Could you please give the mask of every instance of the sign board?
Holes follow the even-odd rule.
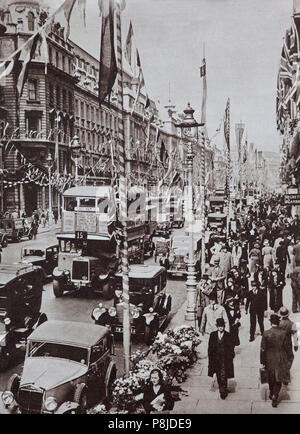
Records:
[[[71,212],[68,212],[64,211],[63,214],[63,223],[62,228],[63,232],[74,232],[75,228],[75,213]]]
[[[300,205],[300,193],[296,193],[298,194],[286,194],[284,197],[284,204],[287,205]]]
[[[81,214],[77,214],[76,229],[78,231],[84,231],[90,233],[96,233],[97,229],[97,223],[96,214],[92,213],[79,213]]]
[[[87,235],[88,235],[86,231],[76,231],[75,234],[75,238],[78,240],[87,240]]]

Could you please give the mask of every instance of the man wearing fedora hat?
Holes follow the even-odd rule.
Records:
[[[294,346],[294,351],[298,351],[298,344],[297,327],[295,323],[289,319],[289,311],[286,307],[282,306],[279,312],[281,319],[278,327],[286,331],[286,347],[287,355],[289,366],[290,371],[294,358],[293,348]],[[284,383],[288,383],[290,380],[289,375]]]
[[[219,389],[221,399],[225,399],[228,395],[227,384],[227,380],[234,377],[234,369],[233,360],[235,356],[233,343],[230,334],[225,331],[225,322],[223,318],[217,318],[216,323],[217,331],[213,331],[210,335],[208,347],[208,376],[212,377],[216,373]]]
[[[266,309],[266,287],[259,287],[254,279],[251,283],[251,288],[248,293],[245,308],[245,313],[247,314],[249,308],[250,312],[250,342],[254,341],[254,337],[256,329],[256,323],[258,322],[260,329],[262,335],[264,331],[264,313]]]
[[[269,397],[272,401],[272,406],[277,408],[278,400],[278,396],[283,382],[285,382],[289,372],[289,364],[286,349],[286,331],[280,328],[279,327],[280,319],[277,314],[270,315],[271,328],[263,333],[260,352],[260,361],[267,371],[270,393]]]

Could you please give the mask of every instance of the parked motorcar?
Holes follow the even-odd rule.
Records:
[[[85,323],[66,321],[48,321],[35,330],[28,338],[25,361],[21,376],[15,374],[9,379],[6,390],[2,395],[2,400],[5,407],[13,412],[17,409],[20,413],[41,414],[62,414],[85,413],[88,408],[111,395],[112,385],[116,377],[116,367],[111,357],[114,353],[114,344],[113,337],[106,327]]]
[[[41,266],[44,272],[45,279],[52,279],[53,275],[53,271],[56,266],[57,268],[58,260],[58,256],[59,248],[57,244],[55,245],[51,245],[47,247],[41,247],[33,245],[25,246],[27,247],[22,248],[21,255],[21,259],[22,263],[31,263],[35,265]]]
[[[167,273],[165,268],[160,266],[146,265],[130,265],[129,278],[130,315],[131,329],[131,334],[141,336],[147,345],[151,344],[161,327],[167,322],[171,307],[172,299],[170,295],[165,292],[167,277]],[[95,323],[101,325],[109,326],[114,334],[123,334],[123,318],[124,302],[122,296],[122,274],[117,273],[113,283],[115,292],[114,307],[105,307],[101,304],[93,310],[91,316]]]
[[[1,233],[0,231],[0,246],[3,248],[7,247],[8,243],[7,235],[5,233]]]
[[[3,237],[4,235],[7,241],[20,242],[22,238],[27,237],[30,241],[33,237],[32,229],[30,223],[30,219],[23,219],[19,218],[15,219],[11,218],[5,219],[0,219],[0,231]]]
[[[174,235],[171,240],[171,244],[170,253],[168,259],[168,267],[167,271],[169,276],[174,276],[181,277],[187,275],[187,270],[189,261],[190,239],[188,235]],[[195,264],[196,278],[200,278],[201,266],[201,240],[194,233],[194,256]]]
[[[17,344],[25,344],[27,336],[40,325],[47,320],[47,316],[40,312],[42,298],[43,284],[43,271],[41,267],[22,264],[16,264],[12,265],[2,264],[0,267],[0,368],[3,370],[8,368],[9,364],[15,353]]]

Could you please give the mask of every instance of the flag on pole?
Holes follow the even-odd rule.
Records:
[[[99,103],[102,104],[106,97],[110,94],[117,75],[117,66],[114,45],[114,0],[99,0],[99,6],[102,16],[101,42],[100,55],[100,63],[99,86]]]
[[[201,123],[206,123],[206,110],[207,94],[207,90],[206,71],[206,61],[204,57],[203,59],[203,63],[201,67],[200,68],[200,77],[203,78],[203,85],[202,104],[201,119]]]
[[[86,6],[87,0],[78,0],[78,7],[82,20],[84,24],[85,29],[86,27]]]
[[[18,78],[17,87],[19,97],[21,97],[23,92],[25,82],[26,82],[28,75],[28,68],[30,63],[33,58],[36,51],[37,46],[41,37],[40,32],[36,33],[34,37],[29,40],[28,44],[25,45],[21,52],[21,56],[23,59],[23,63],[21,71]]]
[[[229,154],[230,152],[230,98],[228,98],[225,111],[224,126],[224,133],[225,139],[227,146],[227,150]]]
[[[16,53],[10,61],[6,62],[6,61],[1,63],[0,66],[0,84],[2,79],[3,81],[13,70],[16,64],[19,59],[21,52],[22,51],[20,51]]]
[[[127,61],[130,66],[132,65],[132,52],[133,34],[133,28],[131,20],[130,23],[127,36],[126,41],[125,53],[124,54]]]
[[[45,64],[45,74],[47,74],[48,65],[49,61],[49,52],[47,39],[47,35],[45,29],[43,29],[45,28],[41,29],[41,36],[38,43],[37,51],[44,62]]]
[[[241,162],[241,144],[244,131],[245,125],[246,124],[241,123],[237,123],[235,126],[236,136],[236,140],[238,152],[238,161]]]
[[[132,107],[131,114],[132,114],[136,106],[136,105],[141,93],[141,89],[145,86],[145,83],[143,73],[141,66],[140,58],[139,53],[137,48],[136,51],[136,61],[138,69],[138,85],[134,103]],[[150,106],[150,102],[149,100],[149,104]]]

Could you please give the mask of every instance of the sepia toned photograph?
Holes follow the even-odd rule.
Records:
[[[300,0],[0,0],[0,414],[100,415],[104,429],[139,431],[184,431],[197,428],[196,415],[300,414],[300,399],[300,217]]]

